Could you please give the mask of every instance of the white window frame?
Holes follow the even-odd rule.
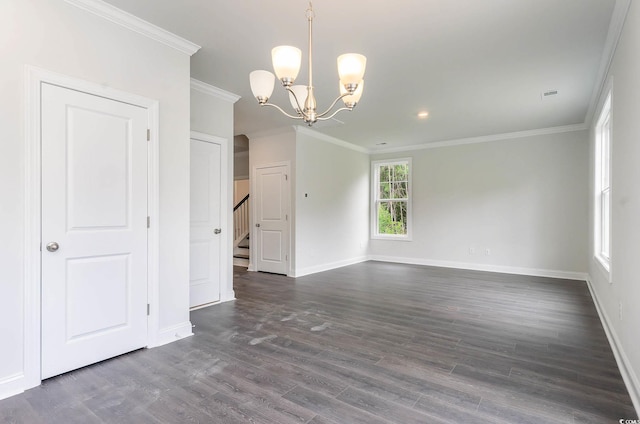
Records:
[[[389,240],[412,241],[412,175],[413,171],[412,164],[412,158],[403,158],[372,161],[371,165],[371,239],[380,240]],[[407,180],[408,184],[407,193],[407,233],[402,235],[398,234],[378,234],[378,220],[377,218],[379,199],[378,200],[379,188],[379,170],[381,166],[396,165],[399,164],[407,164],[408,168],[408,173]]]
[[[594,185],[594,257],[600,266],[611,283],[611,223],[611,152],[612,130],[612,91],[610,88],[602,106],[595,130],[594,174],[595,178]]]

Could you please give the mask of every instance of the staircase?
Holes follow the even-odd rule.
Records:
[[[233,212],[234,216],[234,239],[233,264],[237,266],[243,266],[248,267],[249,263],[250,253],[249,217],[249,195],[247,194],[234,208]]]

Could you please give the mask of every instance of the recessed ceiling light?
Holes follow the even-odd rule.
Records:
[[[429,112],[427,111],[422,111],[417,114],[418,118],[422,119],[426,119],[429,115]]]

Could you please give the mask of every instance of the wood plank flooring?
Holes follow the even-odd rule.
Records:
[[[235,269],[236,301],[192,312],[195,336],[159,348],[137,351],[45,381],[41,386],[0,402],[0,423],[308,423],[312,424],[381,423],[524,423],[616,423],[621,419],[637,419],[585,282],[373,262],[369,262],[296,279]]]

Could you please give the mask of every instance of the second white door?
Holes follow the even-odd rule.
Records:
[[[190,308],[200,307],[220,301],[224,265],[222,259],[224,247],[222,240],[226,240],[223,223],[224,212],[226,175],[223,171],[223,144],[191,138],[191,164],[190,219],[191,223],[190,240]]]

